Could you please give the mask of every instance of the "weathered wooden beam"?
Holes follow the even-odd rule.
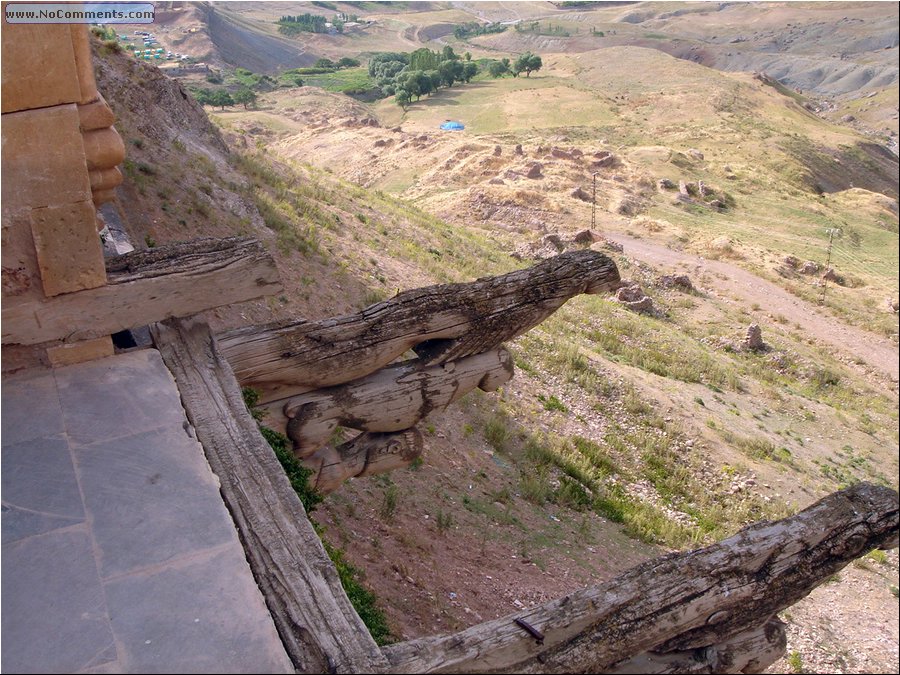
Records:
[[[513,361],[508,351],[503,348],[426,368],[418,359],[384,368],[373,374],[345,384],[324,388],[264,406],[269,413],[263,423],[279,431],[286,420],[285,433],[294,443],[294,451],[301,459],[324,445],[338,425],[369,432],[394,432],[412,427],[433,410],[442,410],[476,387],[492,392],[513,377]]]
[[[136,251],[111,259],[107,264],[107,285],[24,303],[4,302],[2,309],[2,344],[36,344],[52,340],[71,342],[95,338],[172,317],[186,316],[214,307],[253,299],[279,292],[282,286],[273,259],[259,242],[244,238],[202,239],[159,247],[146,251]]]
[[[386,670],[385,659],[348,600],[334,568],[272,449],[264,440],[243,401],[240,388],[207,325],[195,319],[171,320],[151,326],[152,335],[168,368],[174,373],[187,415],[196,430],[211,467],[220,480],[222,495],[239,531],[253,571],[290,657],[300,672],[314,673],[331,672],[377,673]]]
[[[602,585],[582,590],[530,610],[475,626],[454,635],[425,638],[383,648],[393,673],[428,673],[433,672],[530,673],[601,672],[644,652],[669,653],[700,649],[727,643],[767,622],[774,614],[798,601],[846,564],[873,548],[895,547],[898,539],[898,494],[889,488],[862,483],[826,497],[796,515],[777,522],[759,522],[731,537],[704,549],[667,555],[647,562]],[[538,641],[515,620],[526,623],[543,637]]]
[[[398,432],[390,433],[362,433],[355,438],[334,448],[328,444],[303,460],[304,465],[316,472],[310,479],[310,484],[325,495],[334,491],[348,478],[379,474],[408,466],[422,453],[423,447],[422,435],[415,427]]]
[[[618,663],[603,672],[609,675],[644,675],[660,673],[676,673],[683,675],[706,673],[760,673],[783,656],[786,646],[786,625],[777,618],[771,618],[768,622],[731,638],[726,642],[702,648],[664,653],[649,651]]]
[[[464,284],[447,284],[409,290],[352,315],[312,322],[287,322],[235,330],[219,336],[219,343],[241,384],[259,390],[261,403],[354,380],[376,371],[413,347],[427,366],[493,350],[543,321],[573,296],[583,293],[597,294],[612,289],[620,279],[615,263],[600,252],[585,250],[564,253],[528,269]]]

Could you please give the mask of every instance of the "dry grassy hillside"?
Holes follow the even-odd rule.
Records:
[[[866,151],[863,136],[810,114],[798,100],[747,74],[718,73],[655,50],[623,46],[597,52],[545,54],[545,68],[528,78],[486,80],[440,92],[404,112],[390,101],[370,105],[310,87],[265,94],[255,110],[210,111],[215,127],[179,85],[117,53],[100,56],[99,84],[118,115],[129,156],[119,201],[137,246],[206,235],[251,234],[270,244],[286,284],[283,296],[212,315],[216,327],[294,316],[313,318],[349,312],[411,287],[446,281],[466,281],[529,264],[544,234],[558,232],[565,238],[590,223],[592,178],[597,173],[597,230],[624,245],[624,252],[604,248],[651,299],[656,310],[642,315],[607,297],[581,297],[512,345],[518,374],[498,395],[472,395],[427,423],[425,462],[379,478],[350,481],[314,514],[378,594],[397,640],[458,629],[602,580],[661,552],[719,539],[755,519],[778,517],[857,479],[898,486],[897,382],[888,364],[896,361],[897,320],[883,300],[897,289],[897,197],[884,187],[896,178],[896,164]],[[791,649],[807,671],[895,672],[897,557],[868,559],[828,586],[826,599],[794,611]],[[818,309],[812,279],[783,269],[785,254],[821,261],[829,227],[847,232],[833,252],[839,271],[854,282],[829,288],[828,305]],[[712,187],[723,209],[702,198],[676,198],[678,181]],[[739,347],[750,322],[760,324],[767,349],[753,352]],[[863,596],[868,612],[890,621],[855,631]],[[416,43],[409,14],[393,14],[402,38]],[[449,117],[467,122],[463,134],[441,133],[436,125]],[[686,272],[694,290],[671,286],[662,276]],[[858,334],[873,348],[864,359],[852,347]],[[506,3],[483,3],[486,16]]]

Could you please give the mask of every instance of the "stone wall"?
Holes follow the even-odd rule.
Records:
[[[87,25],[39,25],[5,24],[2,35],[2,291],[4,305],[38,301],[106,284],[106,275],[95,207],[113,198],[113,190],[123,179],[117,167],[124,158],[124,144],[112,125],[115,118],[95,86]],[[84,343],[45,345],[39,352],[4,345],[4,372],[14,368],[18,363],[40,358],[57,365],[113,353],[109,337]]]

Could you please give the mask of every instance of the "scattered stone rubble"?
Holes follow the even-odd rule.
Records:
[[[814,261],[807,261],[802,264],[798,270],[802,274],[810,275],[818,273],[820,269],[820,265]]]
[[[618,289],[615,297],[616,301],[620,303],[628,309],[635,312],[651,314],[655,313],[656,309],[651,298],[647,296],[637,283],[628,286],[624,286]]]
[[[694,287],[690,279],[687,275],[664,275],[659,278],[657,283],[664,288],[675,288],[687,292],[694,292]]]
[[[518,245],[510,255],[518,260],[533,259],[538,260],[552,257],[568,249],[590,247],[595,249],[604,248],[621,251],[621,247],[613,242],[608,241],[601,235],[589,229],[585,229],[571,234],[551,233],[546,234],[538,240]]]

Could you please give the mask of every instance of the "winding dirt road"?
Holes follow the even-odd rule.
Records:
[[[696,274],[706,272],[716,275],[718,289],[758,305],[770,313],[783,315],[801,327],[804,332],[836,348],[846,355],[864,360],[867,365],[897,382],[900,369],[897,346],[887,339],[850,325],[823,312],[813,305],[793,295],[786,290],[741,268],[723,261],[710,260],[694,255],[673,250],[659,244],[617,233],[607,233],[605,237],[622,245],[625,255],[658,267],[689,268]]]

